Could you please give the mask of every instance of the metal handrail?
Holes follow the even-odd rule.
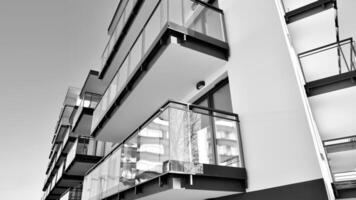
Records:
[[[301,64],[301,59],[310,56],[323,52],[327,51],[331,49],[336,49],[337,51],[338,61],[338,74],[343,74],[342,70],[343,64],[344,64],[348,72],[356,70],[355,62],[356,54],[355,43],[352,37],[344,39],[343,40],[327,44],[298,54],[298,57]],[[348,63],[344,50],[341,48],[346,45],[350,45],[350,60]],[[305,79],[305,76],[302,64],[301,65],[303,74],[303,75]]]
[[[339,45],[344,46],[342,45],[349,44],[344,42],[353,42],[353,38],[351,37],[337,42],[330,43],[319,47],[313,48],[315,49],[308,50],[298,54],[298,57],[301,58],[316,54],[336,47],[333,45]]]

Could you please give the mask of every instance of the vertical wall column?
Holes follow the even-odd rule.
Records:
[[[248,178],[248,192],[252,192],[294,184],[302,184],[317,180],[322,180],[322,174],[312,136],[311,129],[309,125],[302,94],[295,73],[286,40],[278,9],[274,1],[252,0],[247,1],[241,0],[225,0],[219,2],[225,14],[231,51],[231,56],[227,65],[234,111],[240,115],[243,146]],[[326,197],[325,187],[322,183],[323,191],[315,191],[320,198]],[[281,199],[276,191],[275,196]],[[312,199],[312,195],[307,198]]]

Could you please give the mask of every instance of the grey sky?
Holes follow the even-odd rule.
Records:
[[[89,69],[99,69],[99,58],[108,39],[106,33],[107,28],[119,0],[0,0],[0,89],[1,93],[0,110],[0,199],[23,200],[39,200],[41,196],[41,189],[43,185],[45,168],[47,164],[50,147],[50,143],[62,103],[67,87],[71,85],[81,88]]]

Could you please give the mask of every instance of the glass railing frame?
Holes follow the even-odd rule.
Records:
[[[328,76],[309,81],[307,81],[305,70],[302,63],[302,59],[306,57],[313,56],[314,54],[317,55],[320,53],[326,52],[329,50],[336,49],[338,53],[338,74],[334,74],[330,76],[340,75],[349,72],[356,71],[356,53],[355,42],[352,37],[348,38],[321,46],[302,52],[297,54],[299,62],[304,81],[304,83],[308,83],[320,80],[326,78],[331,77],[329,76]],[[349,60],[345,56],[345,54],[342,47],[346,45],[350,45],[350,49]],[[347,71],[343,72],[342,68],[344,64],[345,66]]]
[[[190,35],[202,35],[213,40],[217,42],[228,43],[227,31],[226,26],[224,12],[220,9],[214,6],[204,2],[200,0],[183,0],[188,1],[201,5],[216,12],[220,15],[222,36],[223,37],[222,41],[206,34],[200,33],[196,31],[171,22],[169,16],[169,0],[159,0],[157,4],[142,28],[140,32],[130,48],[124,58],[119,65],[120,66],[115,73],[113,77],[110,81],[107,88],[105,90],[101,99],[98,103],[93,113],[92,130],[92,134],[93,134],[107,113],[115,103],[115,99],[117,99],[123,92],[129,89],[127,88],[131,81],[136,75],[137,70],[139,70],[140,66],[142,67],[143,62],[146,58],[152,51],[152,46],[157,42],[157,37],[159,41],[159,39],[166,30],[175,27],[181,27],[186,30],[183,34]],[[140,41],[143,43],[141,47],[142,54],[140,60],[131,72],[127,76],[125,81],[122,87],[119,91],[114,98],[114,100],[106,102],[106,107],[105,111],[98,115],[98,120],[94,119],[96,118],[97,107],[101,106],[103,100],[108,98],[109,94],[107,94],[114,80],[116,80],[119,72],[122,67],[125,63],[131,54],[133,49],[136,45],[137,41],[142,37],[146,30],[146,28],[154,15],[160,7],[162,2],[167,2],[167,15],[165,19],[165,25],[161,26],[159,32],[149,48],[144,46],[144,41]],[[146,53],[143,52],[146,48]],[[183,30],[179,30],[180,32]],[[181,19],[184,20],[184,18]]]
[[[139,132],[147,127],[151,123],[159,116],[164,112],[171,108],[181,110],[187,112],[189,117],[189,113],[196,113],[209,116],[211,120],[212,119],[217,118],[216,117],[236,122],[236,129],[239,160],[241,162],[240,166],[235,167],[238,168],[243,168],[245,167],[243,147],[242,144],[241,132],[239,122],[239,118],[237,114],[231,113],[224,111],[204,107],[192,104],[187,104],[169,100],[155,112],[144,122],[120,143],[117,144],[115,148],[98,162],[92,168],[87,171],[85,176],[87,176],[93,172],[105,162],[114,154],[118,151],[121,151],[121,155],[125,144],[133,138],[137,136]],[[162,175],[172,173],[190,174],[189,173],[170,170],[166,172],[162,172],[161,176]],[[214,153],[215,158],[214,163],[209,165],[213,165],[222,166],[218,162],[216,149]],[[207,113],[193,111],[196,109],[200,109],[209,112]],[[212,140],[216,141],[216,133],[211,133],[215,136]],[[212,129],[216,128],[216,124],[212,124]],[[138,184],[140,184],[148,181],[152,179],[145,180],[145,181]],[[220,115],[230,116],[225,118]],[[190,119],[188,119],[187,123],[191,123]],[[216,143],[213,146],[217,147]],[[189,128],[188,131],[192,131]],[[180,106],[182,107],[177,107],[177,105]],[[154,179],[158,177],[154,177]],[[123,189],[126,190],[127,188]],[[191,125],[188,126],[191,127]]]

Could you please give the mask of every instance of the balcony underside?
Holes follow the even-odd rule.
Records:
[[[52,195],[50,196],[57,197],[59,196],[67,190],[67,187],[57,187],[53,188],[53,189],[50,194]]]
[[[356,198],[356,181],[345,181],[341,182],[337,182],[333,184],[334,187],[335,195],[337,198]]]
[[[49,195],[44,199],[47,200],[58,200],[60,197],[60,195],[51,194]]]
[[[287,23],[291,23],[310,16],[321,12],[334,7],[334,5],[336,2],[336,0],[319,0],[304,6],[288,12],[285,15],[285,19]]]
[[[322,140],[330,140],[343,137],[349,137],[355,135],[356,131],[356,124],[354,120],[356,116],[355,109],[356,111],[356,105],[354,101],[356,98],[356,87],[351,87],[315,96],[309,98],[309,102],[313,112]]]
[[[167,199],[178,200],[183,199],[187,200],[206,199],[215,198],[245,192],[246,184],[246,178],[245,169],[241,168],[230,168],[215,166],[211,166],[215,172],[202,175],[193,175],[177,173],[167,173],[155,178],[118,193],[119,199],[131,200],[135,199],[140,200],[146,200]]]
[[[75,134],[85,135],[89,135],[91,131],[91,127],[92,117],[94,109],[92,108],[87,108],[85,107],[79,110],[80,112],[78,118],[74,123],[73,125],[72,132]]]
[[[66,170],[66,174],[71,175],[80,176],[84,176],[88,170],[96,164],[102,157],[98,156],[97,156],[77,155],[76,156],[72,162],[70,164]]]
[[[53,199],[58,200],[62,194],[68,190],[70,188],[75,187],[82,183],[83,179],[83,176],[75,176],[66,174],[62,174],[62,175],[57,182],[50,192],[46,198],[46,200],[51,200]]]
[[[307,94],[308,98],[309,97],[330,92],[350,87],[355,86],[356,86],[356,71],[352,71],[350,72],[344,73],[342,74],[329,77],[321,79],[306,83],[305,87]]]
[[[143,62],[145,67],[138,68],[128,85],[125,89],[125,93],[119,95],[104,116],[98,126],[92,128],[92,135],[103,141],[120,142],[126,138],[134,130],[147,119],[163,104],[169,99],[181,100],[188,94],[196,89],[196,83],[205,79],[215,72],[225,64],[229,49],[227,44],[196,33],[181,33],[187,31],[182,30],[176,31],[177,30],[171,27],[162,32],[156,41],[154,46]]]
[[[88,75],[82,88],[80,92],[80,96],[82,96],[87,92],[98,94],[103,94],[101,93],[105,92],[105,84],[98,78],[99,74],[99,72],[98,71],[90,70]]]

